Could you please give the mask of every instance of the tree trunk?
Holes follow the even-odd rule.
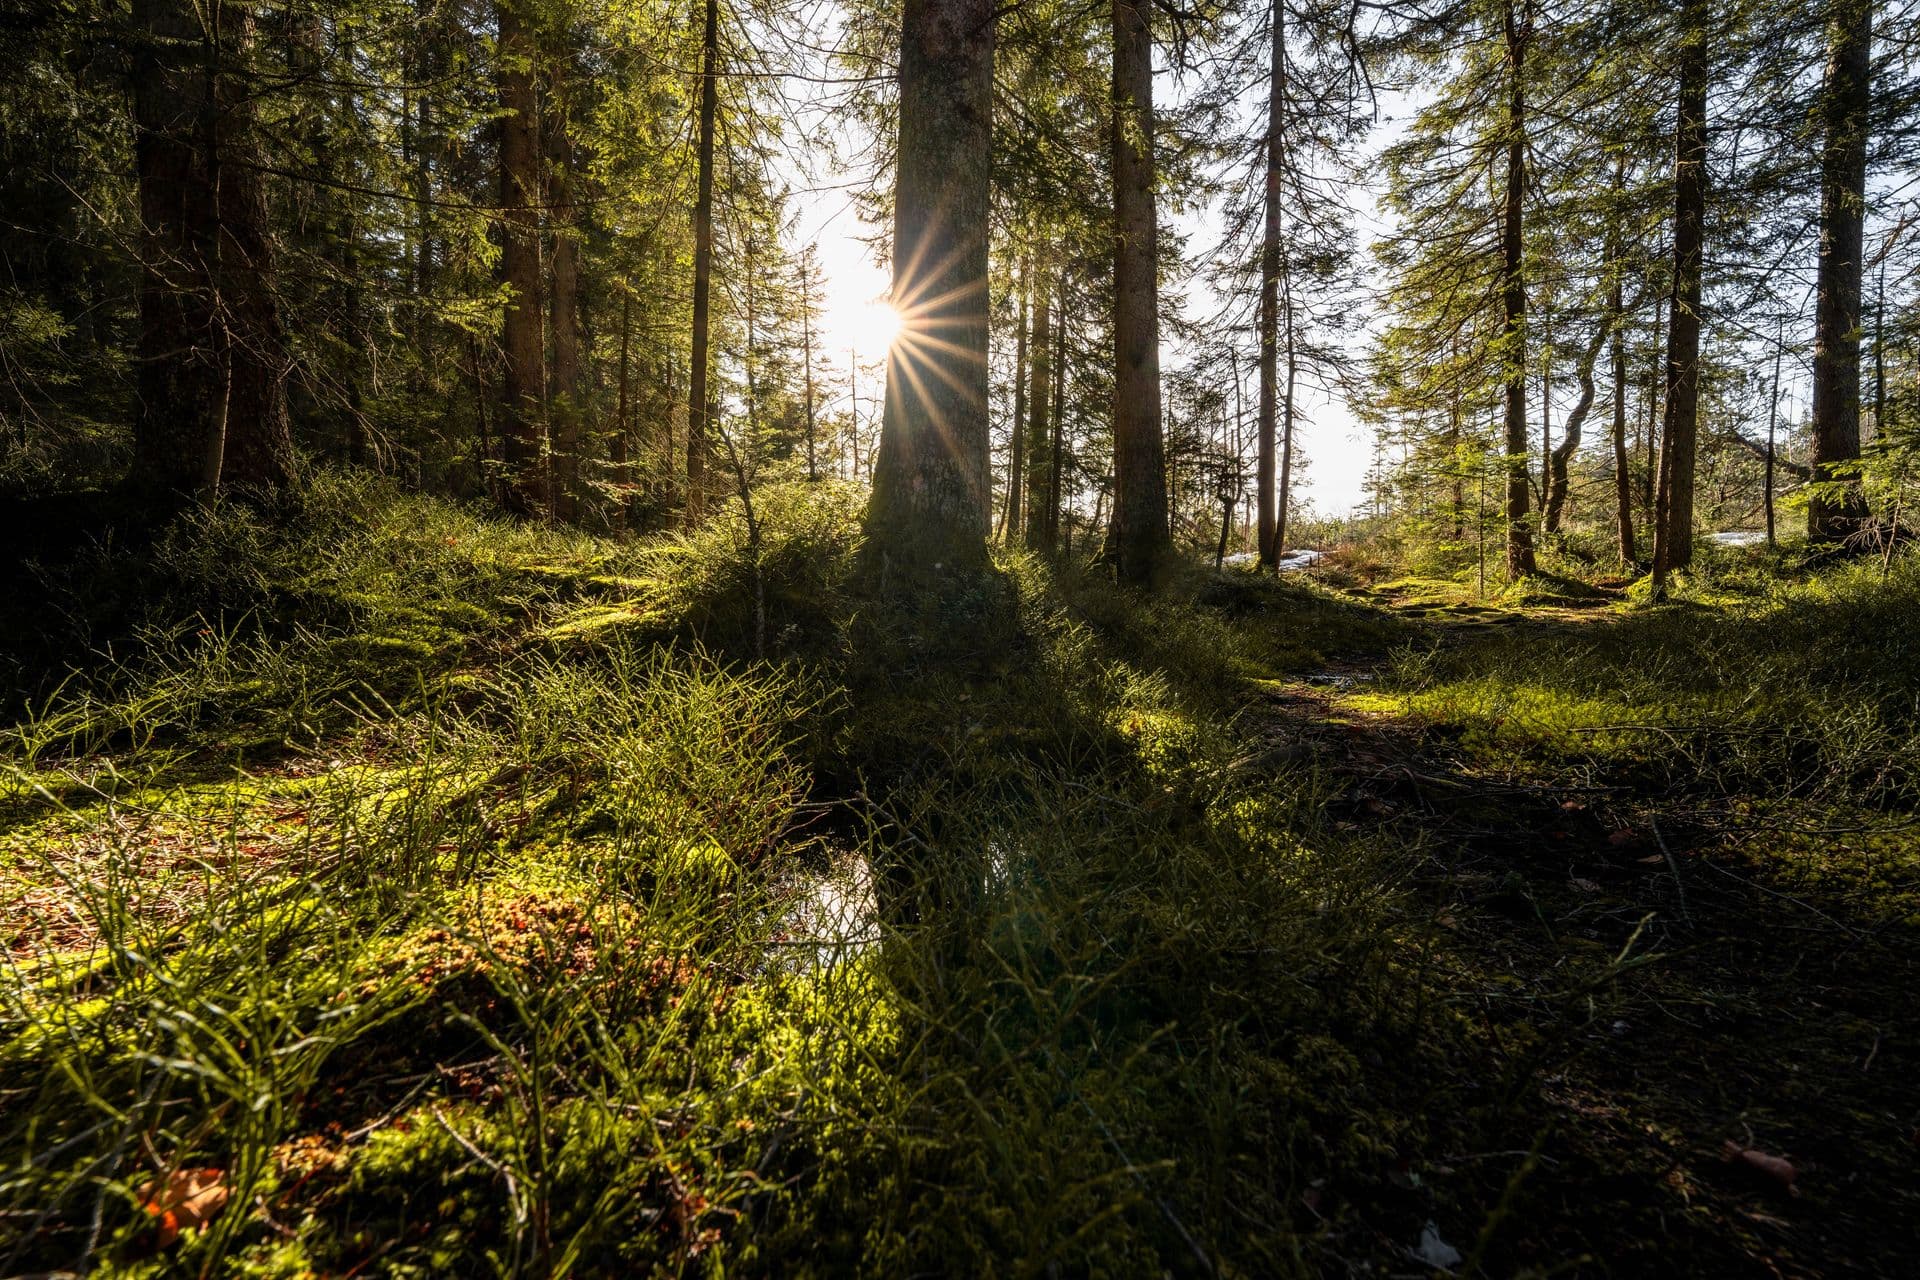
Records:
[[[1161,413],[1157,277],[1157,216],[1154,186],[1154,119],[1150,11],[1143,0],[1112,0],[1113,47],[1111,139],[1114,194],[1114,337],[1116,361],[1113,412],[1115,494],[1106,552],[1122,580],[1144,584],[1171,550]]]
[[[1290,505],[1290,486],[1293,457],[1298,357],[1290,295],[1285,300],[1284,331],[1287,360],[1282,419],[1280,472],[1276,501],[1276,515],[1272,539],[1270,563],[1277,573],[1279,557],[1285,554]]]
[[[1546,534],[1557,534],[1560,530],[1567,503],[1570,485],[1570,462],[1582,442],[1584,422],[1596,396],[1594,369],[1600,349],[1605,342],[1611,325],[1602,325],[1597,327],[1587,348],[1582,354],[1577,370],[1580,393],[1563,426],[1563,437],[1550,453],[1542,524]]]
[[[265,188],[259,171],[252,95],[234,82],[225,63],[244,54],[253,42],[253,17],[243,5],[224,5],[215,24],[203,24],[186,0],[138,0],[133,17],[142,34],[132,65],[135,159],[145,267],[140,284],[139,390],[132,483],[162,501],[175,501],[207,483],[274,487],[291,480],[294,463],[286,396],[288,356],[272,287],[273,261]]]
[[[1027,423],[1028,388],[1029,297],[1032,280],[1031,254],[1023,252],[1020,268],[1014,380],[1014,402],[1009,441],[1009,460],[1004,535],[1009,544],[1019,541],[1024,531],[1022,507]]]
[[[577,518],[582,410],[581,389],[578,244],[573,194],[575,160],[569,104],[568,50],[560,49],[553,58],[549,97],[550,117],[546,134],[549,146],[550,210],[554,230],[551,269],[550,327],[551,355],[548,390],[553,424],[553,514],[564,521]]]
[[[1669,319],[1661,470],[1664,494],[1656,522],[1653,576],[1655,597],[1663,593],[1669,571],[1686,567],[1692,559],[1693,491],[1696,451],[1705,198],[1705,166],[1708,144],[1706,117],[1709,71],[1702,0],[1683,0],[1678,114],[1675,139],[1674,292]]]
[[[1837,471],[1860,455],[1861,381],[1860,362],[1863,260],[1864,203],[1871,90],[1870,71],[1872,0],[1830,0],[1828,19],[1829,55],[1822,101],[1824,144],[1812,396],[1812,463],[1817,481],[1829,483],[1843,479]],[[1856,532],[1866,514],[1865,501],[1851,483],[1843,494],[1812,492],[1808,508],[1808,537],[1813,542],[1834,543]]]
[[[1509,581],[1537,571],[1529,518],[1529,435],[1526,414],[1526,303],[1523,228],[1526,175],[1524,61],[1530,32],[1509,0],[1504,16],[1509,79],[1507,158],[1502,230],[1505,372],[1506,515],[1507,519],[1506,560]]]
[[[1270,70],[1267,124],[1259,329],[1259,364],[1260,386],[1258,409],[1256,483],[1258,520],[1256,540],[1260,565],[1275,568],[1280,553],[1275,485],[1276,407],[1278,396],[1278,321],[1282,218],[1281,185],[1287,91],[1287,72],[1284,5],[1276,1],[1270,9]]]
[[[1612,373],[1613,377],[1612,444],[1615,478],[1616,519],[1618,552],[1622,565],[1633,565],[1638,561],[1633,519],[1633,498],[1627,437],[1627,404],[1628,374],[1624,330],[1624,289],[1617,273],[1619,264],[1616,256],[1610,304]]]
[[[1770,393],[1768,427],[1763,482],[1763,502],[1767,544],[1770,548],[1776,545],[1775,483],[1776,471],[1776,438],[1781,370],[1783,359],[1783,335],[1776,335],[1776,354]]]
[[[1053,320],[1051,305],[1053,283],[1042,266],[1034,289],[1033,339],[1029,373],[1027,440],[1028,489],[1032,493],[1046,492],[1050,499],[1048,510],[1037,520],[1030,513],[1026,545],[1049,554],[1056,550],[1058,525],[1057,502],[1050,501],[1056,489],[1050,478],[1055,460],[1049,422],[1048,407],[1055,355],[1051,344]]]
[[[816,398],[813,361],[811,324],[815,302],[812,291],[813,281],[810,271],[813,259],[810,254],[803,262],[802,291],[803,346],[806,444],[808,479],[812,483],[818,480],[816,429]]]
[[[609,438],[609,458],[612,468],[612,478],[619,494],[615,505],[616,513],[624,513],[631,476],[628,454],[630,403],[630,365],[632,288],[630,281],[621,281],[622,300],[617,382],[617,406],[614,425]]]
[[[508,295],[503,316],[503,459],[507,473],[506,504],[520,514],[535,514],[546,506],[542,456],[544,375],[538,209],[542,191],[532,31],[516,0],[502,0],[498,5],[499,39],[498,92],[502,111],[499,161],[502,241],[501,268]]]
[[[694,214],[694,266],[691,351],[689,370],[686,473],[688,479],[686,518],[690,527],[704,515],[709,395],[711,279],[713,231],[714,140],[717,110],[718,0],[705,0],[698,129],[696,199]]]
[[[868,520],[887,552],[927,566],[979,562],[990,523],[990,437],[988,417],[988,237],[995,9],[990,0],[907,0],[903,11],[892,298],[903,324],[889,352],[882,431]]]
[[[1053,368],[1052,405],[1049,421],[1051,432],[1046,461],[1046,547],[1051,549],[1059,545],[1064,480],[1062,470],[1065,462],[1064,435],[1067,344],[1067,305],[1066,278],[1063,272],[1057,278],[1058,292],[1052,350]]]

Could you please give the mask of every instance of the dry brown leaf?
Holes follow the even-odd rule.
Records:
[[[224,1208],[231,1195],[224,1170],[209,1168],[173,1170],[160,1182],[148,1184],[139,1191],[145,1212],[156,1221],[158,1245],[163,1248],[172,1245],[183,1231],[202,1227]]]

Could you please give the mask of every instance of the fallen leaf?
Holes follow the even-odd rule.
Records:
[[[1757,1173],[1774,1182],[1791,1195],[1797,1195],[1797,1168],[1787,1158],[1744,1146],[1729,1139],[1722,1144],[1722,1157],[1729,1162]]]
[[[173,1170],[162,1182],[148,1184],[140,1190],[144,1211],[157,1222],[157,1241],[162,1249],[173,1244],[183,1231],[201,1228],[222,1210],[230,1198],[231,1188],[226,1184],[224,1171],[210,1168]]]

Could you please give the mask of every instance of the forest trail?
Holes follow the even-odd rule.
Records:
[[[1425,962],[1446,975],[1457,1017],[1478,1024],[1488,1098],[1539,1135],[1532,1152],[1460,1152],[1441,1172],[1473,1183],[1483,1162],[1515,1169],[1540,1229],[1527,1241],[1541,1267],[1585,1256],[1621,1274],[1892,1275],[1908,1268],[1919,1195],[1910,1178],[1920,1138],[1911,1090],[1920,1042],[1920,956],[1913,925],[1860,884],[1785,873],[1783,857],[1818,858],[1856,834],[1870,861],[1868,828],[1783,826],[1737,795],[1662,794],[1634,767],[1545,771],[1491,764],[1471,750],[1460,725],[1421,714],[1386,658],[1359,654],[1297,679],[1257,682],[1239,721],[1259,742],[1253,761],[1322,772],[1334,825],[1364,838],[1393,838],[1418,852],[1404,887],[1431,929]],[[1383,604],[1418,618],[1433,649],[1470,650],[1516,632],[1547,637],[1619,621],[1614,596],[1512,611],[1404,606],[1387,591]],[[1490,1183],[1471,1193],[1489,1202],[1505,1192]]]

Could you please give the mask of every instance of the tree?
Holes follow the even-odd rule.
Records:
[[[993,6],[985,0],[906,0],[901,27],[892,299],[902,323],[888,358],[883,424],[868,523],[888,553],[929,566],[978,562],[989,525],[988,329],[987,266],[995,27]]]
[[[1059,461],[1050,428],[1049,399],[1055,355],[1052,339],[1053,317],[1051,303],[1055,282],[1043,248],[1036,271],[1033,293],[1032,333],[1029,348],[1030,383],[1024,400],[1029,419],[1022,427],[1026,436],[1027,491],[1034,496],[1026,532],[1026,544],[1031,548],[1049,554],[1057,550],[1058,514],[1056,469]],[[1039,499],[1043,495],[1047,500],[1044,507]]]
[[[1867,510],[1857,487],[1841,479],[1860,454],[1861,380],[1860,362],[1865,199],[1871,88],[1871,50],[1872,0],[1829,0],[1827,15],[1829,51],[1820,106],[1825,141],[1820,170],[1820,229],[1813,366],[1812,459],[1816,480],[1808,505],[1808,537],[1815,542],[1839,542],[1858,528]]]
[[[1113,61],[1111,139],[1113,174],[1113,241],[1115,377],[1113,411],[1115,493],[1106,553],[1123,580],[1145,583],[1170,551],[1160,394],[1157,213],[1154,189],[1154,121],[1151,29],[1145,0],[1112,0]]]
[[[1656,597],[1664,592],[1668,574],[1691,563],[1693,544],[1693,497],[1700,376],[1700,344],[1704,254],[1709,56],[1702,0],[1684,0],[1680,17],[1678,61],[1678,110],[1674,137],[1673,296],[1669,314],[1659,491],[1655,509],[1653,584]]]
[[[707,420],[711,401],[709,382],[711,370],[711,289],[713,233],[714,148],[718,93],[718,0],[705,0],[698,110],[696,202],[694,208],[693,308],[687,406],[687,521],[694,524],[704,512],[704,491],[708,444]]]
[[[499,29],[498,90],[501,112],[499,153],[501,274],[507,293],[501,329],[504,462],[507,470],[507,505],[521,515],[544,511],[549,499],[544,474],[544,403],[546,386],[542,316],[544,310],[539,245],[539,209],[545,189],[541,179],[535,67],[537,52],[533,28],[521,8],[522,0],[500,0],[497,9]]]
[[[166,499],[234,484],[275,487],[291,479],[294,463],[286,393],[288,355],[273,286],[274,254],[256,136],[256,106],[233,72],[254,46],[253,17],[245,6],[233,4],[202,12],[186,0],[139,0],[133,14],[141,36],[132,68],[135,167],[142,228],[138,412],[134,426],[136,484]]]

